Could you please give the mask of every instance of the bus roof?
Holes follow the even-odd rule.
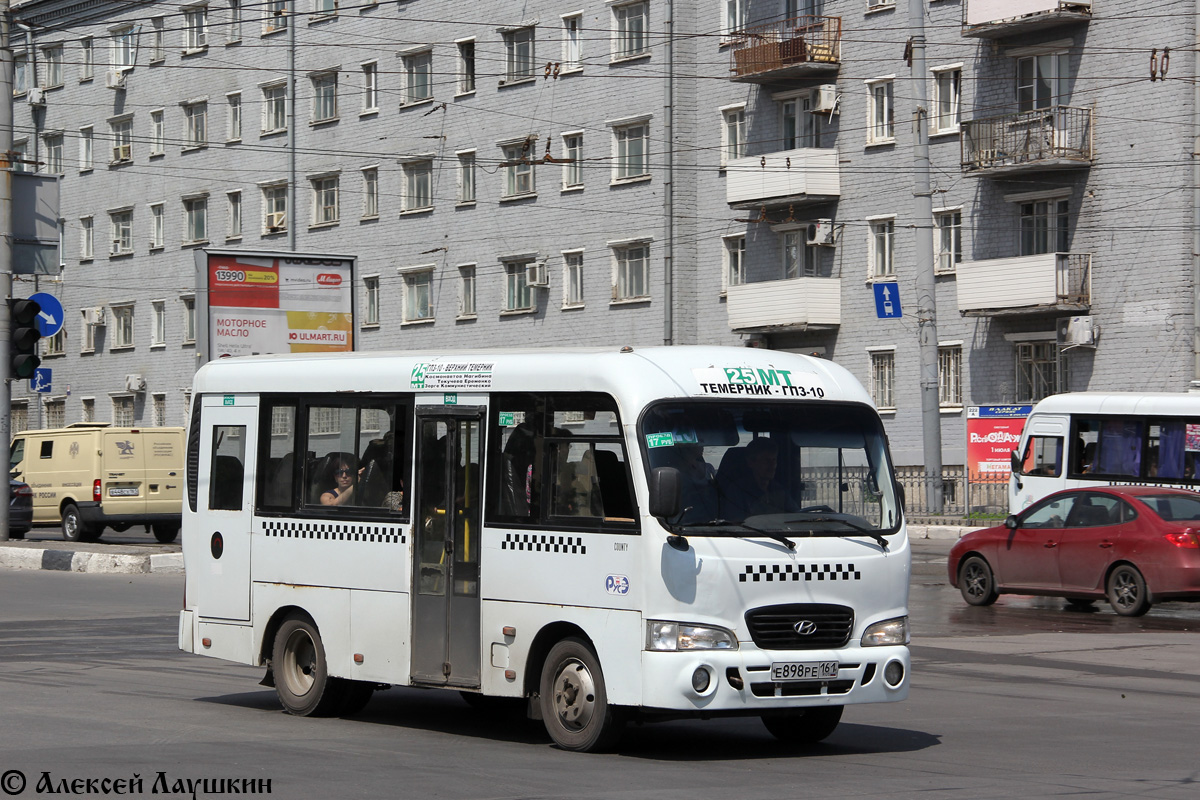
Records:
[[[463,394],[494,391],[600,391],[639,407],[664,397],[716,397],[773,400],[837,400],[872,404],[868,394],[848,370],[824,359],[757,348],[690,346],[622,348],[607,348],[501,350],[373,352],[255,356],[221,359],[206,364],[195,374],[194,390],[197,394],[279,392],[453,392]]]
[[[1038,402],[1033,410],[1033,414],[1047,413],[1068,414],[1099,414],[1172,415],[1200,415],[1200,393],[1153,393],[1119,392],[1115,393],[1081,392],[1053,395]]]

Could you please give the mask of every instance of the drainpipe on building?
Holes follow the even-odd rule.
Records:
[[[287,5],[288,21],[288,42],[289,106],[288,135],[287,139],[289,172],[287,195],[287,222],[288,245],[290,251],[296,252],[296,230],[298,226],[296,152],[296,129],[297,125],[296,102],[296,36],[295,32],[297,17],[294,13],[295,3]]]
[[[1190,386],[1191,391],[1200,390],[1200,80],[1193,78],[1193,148],[1192,155],[1193,211],[1192,273],[1193,289],[1193,344],[1194,356],[1193,379]],[[1198,46],[1194,51],[1194,76],[1200,76],[1200,0],[1196,0],[1193,18],[1194,38]]]
[[[10,161],[13,141],[13,104],[12,95],[14,66],[12,53],[9,47],[10,0],[0,0],[0,296],[0,388],[0,463],[9,464],[11,429],[11,391],[9,382],[10,358],[10,314],[7,300],[11,296],[12,282],[12,178]],[[9,505],[7,499],[0,503],[0,542],[9,540]]]
[[[667,0],[665,21],[667,74],[664,111],[664,137],[666,144],[666,175],[664,189],[665,240],[664,257],[664,346],[674,344],[673,319],[673,269],[674,231],[673,208],[674,186],[673,177],[674,155],[673,126],[673,91],[674,69],[673,26],[673,4],[671,0]]]

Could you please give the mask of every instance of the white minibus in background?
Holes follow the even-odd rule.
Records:
[[[1036,404],[1024,427],[1018,449],[1013,452],[1009,493],[1010,513],[1015,514],[1054,491],[1091,485],[1144,484],[1196,488],[1197,461],[1200,457],[1200,394],[1180,393],[1084,393],[1053,394]]]
[[[811,744],[831,734],[847,705],[904,700],[909,689],[908,610],[910,548],[883,427],[869,397],[850,373],[828,361],[757,349],[703,347],[615,348],[597,350],[260,356],[213,361],[195,376],[183,528],[186,592],[178,630],[181,650],[267,668],[284,709],[296,715],[349,715],[361,709],[376,689],[392,685],[457,689],[472,703],[488,698],[519,698],[562,748],[586,751],[612,745],[626,720],[754,714],[781,740]]]

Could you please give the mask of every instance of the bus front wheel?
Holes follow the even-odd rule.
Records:
[[[598,751],[613,746],[620,736],[621,722],[616,709],[608,702],[603,674],[598,660],[589,645],[581,639],[572,637],[558,642],[550,651],[543,666],[540,684],[540,700],[542,716],[546,729],[555,743],[563,749],[584,752]]]
[[[278,697],[286,712],[298,716],[327,716],[340,710],[344,687],[339,680],[328,675],[324,648],[317,627],[305,616],[291,616],[283,622],[276,634],[273,647],[272,669]]]
[[[844,706],[826,706],[806,709],[801,713],[793,713],[782,715],[765,715],[761,718],[768,731],[778,739],[791,744],[806,745],[816,744],[831,735],[838,725],[844,710]]]

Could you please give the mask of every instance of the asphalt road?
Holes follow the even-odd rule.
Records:
[[[262,671],[180,653],[176,649],[176,612],[182,602],[182,576],[0,571],[0,773],[20,772],[27,787],[13,796],[33,797],[44,772],[51,780],[140,778],[148,796],[162,772],[170,789],[181,779],[270,779],[271,795],[286,798],[765,798],[996,798],[1061,796],[1195,798],[1200,774],[1196,751],[1200,702],[1200,606],[1163,605],[1137,621],[1117,617],[1111,611],[1067,612],[1060,601],[1005,597],[988,609],[968,608],[944,580],[943,544],[917,544],[911,604],[915,631],[913,691],[905,704],[850,707],[834,736],[821,746],[799,752],[776,742],[756,720],[679,721],[632,728],[616,753],[588,756],[556,750],[536,723],[479,714],[452,693],[395,688],[378,695],[356,719],[299,719],[282,714],[271,690],[257,685]],[[16,787],[16,776],[0,774],[0,791]]]

